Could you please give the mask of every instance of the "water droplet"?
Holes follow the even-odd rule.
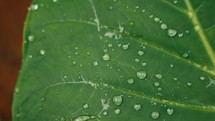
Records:
[[[38,4],[33,4],[27,9],[30,10],[34,11],[38,9]]]
[[[174,110],[169,108],[167,110],[167,114],[170,115],[172,115],[174,112]]]
[[[170,64],[170,67],[173,68],[175,66],[172,64]]]
[[[176,4],[179,2],[176,0],[174,0],[173,3]]]
[[[163,78],[162,74],[158,74],[160,73],[156,74],[155,73],[155,77],[159,79],[162,79]]]
[[[33,35],[29,35],[28,38],[28,39],[29,42],[33,42],[34,40],[34,36]]]
[[[190,11],[188,11],[188,15],[191,19],[193,17],[193,13]]]
[[[144,67],[148,64],[146,63],[145,63],[140,64]]]
[[[34,57],[31,55],[29,55],[28,58],[30,58],[30,59]]]
[[[95,119],[95,116],[88,116],[82,115],[84,116],[79,116],[72,120],[73,121],[86,121],[91,119]]]
[[[187,58],[189,55],[189,53],[184,53],[182,56],[185,58]]]
[[[108,44],[108,47],[113,47],[113,44]]]
[[[201,81],[204,81],[206,78],[202,76],[200,78]]]
[[[116,115],[120,114],[121,110],[120,109],[116,109],[115,111],[114,109],[114,112]]]
[[[135,62],[139,62],[140,60],[136,58],[135,61]]]
[[[141,12],[143,13],[147,10],[144,9],[143,8]]]
[[[144,56],[144,52],[140,50],[139,52],[138,50],[138,55],[142,56],[143,54]]]
[[[149,15],[149,18],[153,18],[153,15]]]
[[[129,26],[135,26],[135,22],[133,21],[129,21]]]
[[[18,94],[20,90],[17,86],[15,89],[16,94],[17,92]]]
[[[42,50],[44,49],[40,50],[40,54],[43,55],[45,55],[46,51],[47,50]]]
[[[41,101],[45,101],[45,97],[43,97],[42,96]]]
[[[160,113],[156,111],[151,113],[151,117],[154,119],[158,119],[160,114],[158,114]]]
[[[137,9],[141,8],[137,5],[134,7]]]
[[[175,81],[179,79],[175,77],[172,79],[175,80]]]
[[[192,84],[193,83],[187,82],[187,86],[191,86]]]
[[[129,45],[128,44],[124,44],[123,46],[122,44],[122,48],[123,50],[127,50],[129,47]]]
[[[195,25],[194,27],[195,31],[199,31],[200,30],[200,26],[199,25]]]
[[[108,114],[107,111],[104,111],[103,114],[105,116]]]
[[[140,79],[144,79],[146,76],[146,72],[144,71],[138,71],[137,73],[137,77]]]
[[[61,117],[60,121],[66,121],[66,118],[65,117]]]
[[[156,88],[159,90],[157,91],[162,91],[162,88],[160,87]]]
[[[71,63],[75,65],[75,64],[78,62],[74,61]]]
[[[137,111],[141,109],[141,105],[139,104],[135,104],[134,107],[135,110]]]
[[[130,84],[133,84],[134,83],[134,79],[132,78],[131,78],[126,81]]]
[[[119,96],[115,96],[113,97],[113,101],[115,105],[121,105],[123,101],[123,99],[121,95]]]
[[[110,55],[108,54],[104,54],[102,57],[103,60],[105,61],[109,61],[110,59]]]
[[[96,61],[94,63],[93,61],[93,66],[98,66],[99,63]]]
[[[168,36],[172,37],[176,35],[177,33],[178,32],[174,29],[168,29],[168,33],[167,31]]]
[[[159,82],[155,82],[154,85],[156,87],[160,86],[160,83]]]
[[[154,19],[155,22],[159,22],[160,20],[160,18],[156,17]]]
[[[53,0],[53,2],[57,2],[59,0]]]
[[[88,108],[89,106],[86,102],[83,106],[84,109]]]
[[[179,37],[183,37],[183,33],[179,33],[178,36]]]
[[[162,23],[160,27],[162,27],[160,28],[164,30],[167,29],[167,25],[163,23]]]

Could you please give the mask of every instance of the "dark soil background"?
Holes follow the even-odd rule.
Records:
[[[0,120],[3,121],[10,121],[12,120],[11,111],[12,106],[13,94],[14,89],[17,78],[21,65],[22,47],[22,43],[23,29],[24,23],[27,13],[27,9],[30,4],[31,0],[0,0]]]

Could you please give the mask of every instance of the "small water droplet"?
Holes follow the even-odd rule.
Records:
[[[113,101],[115,105],[121,105],[123,101],[122,95],[118,96],[115,96],[113,97]]]
[[[113,44],[108,44],[108,47],[113,47]]]
[[[156,17],[154,19],[155,22],[159,22],[160,20],[160,18]]]
[[[160,115],[159,112],[155,111],[151,113],[151,117],[154,119],[158,119]]]
[[[137,5],[134,7],[137,9],[141,8]]]
[[[33,4],[27,9],[30,10],[34,11],[38,9],[38,4]]]
[[[187,82],[187,86],[191,86],[192,84],[193,83]]]
[[[160,28],[164,30],[167,29],[167,25],[163,23],[162,23],[160,27],[162,27]]]
[[[30,59],[34,57],[31,55],[29,55],[28,58],[30,58]]]
[[[167,31],[168,36],[172,37],[176,35],[177,33],[178,32],[174,29],[168,29],[168,33]]]
[[[17,93],[21,92],[20,91],[20,90],[17,86],[15,89],[16,94]]]
[[[147,10],[144,9],[143,8],[141,12],[143,13]]]
[[[104,54],[102,57],[103,60],[105,61],[109,61],[110,59],[110,55],[108,54]]]
[[[142,56],[143,54],[144,56],[144,52],[140,50],[138,51],[138,55]]]
[[[129,26],[135,26],[135,22],[133,21],[129,21]]]
[[[173,3],[176,4],[179,2],[176,0],[174,0]]]
[[[191,19],[193,17],[193,13],[190,11],[188,11],[188,15]]]
[[[88,116],[82,115],[84,116],[79,116],[72,120],[73,121],[86,121],[91,119],[95,119],[95,116]]]
[[[29,35],[28,38],[28,39],[29,42],[33,42],[34,40],[34,36],[33,35]]]
[[[183,37],[183,33],[179,33],[178,36],[179,37]]]
[[[135,104],[134,106],[134,110],[138,111],[142,108],[140,104]]]
[[[124,44],[123,46],[122,44],[122,48],[123,50],[127,50],[129,47],[129,45],[128,44]]]
[[[144,79],[146,76],[146,72],[144,71],[137,71],[137,77],[140,79]]]
[[[202,81],[204,81],[206,78],[203,76],[201,76],[200,79]]]
[[[86,102],[83,106],[84,109],[87,109],[89,106]]]
[[[195,31],[199,31],[200,30],[200,26],[199,25],[195,25],[194,27]]]
[[[149,18],[153,18],[154,16],[153,15],[149,15]]]
[[[94,63],[93,61],[93,66],[98,66],[99,63],[96,61]]]
[[[175,81],[179,79],[175,77],[172,79],[175,80]]]
[[[66,118],[65,117],[61,117],[60,120],[61,121],[66,121]]]
[[[46,51],[47,50],[42,50],[44,49],[40,50],[40,54],[43,55],[45,55]]]
[[[139,62],[140,60],[136,58],[135,61],[135,62]]]
[[[162,88],[160,87],[156,88],[159,90],[157,91],[162,91]]]
[[[120,109],[116,109],[115,111],[114,109],[114,112],[116,115],[120,114],[121,110]]]
[[[148,64],[146,63],[145,63],[140,64],[144,67]]]
[[[170,115],[172,115],[174,112],[174,110],[169,108],[167,110],[167,114]]]
[[[162,79],[163,78],[162,74],[158,74],[160,73],[156,74],[155,73],[155,77],[159,79]]]
[[[107,111],[104,111],[103,114],[105,116],[108,114]]]
[[[53,0],[53,2],[57,2],[59,0]]]
[[[160,85],[160,83],[159,82],[155,82],[154,85],[155,87],[159,87]]]
[[[172,64],[170,64],[170,67],[173,68],[175,66]]]
[[[130,84],[133,84],[134,83],[134,79],[132,78],[131,78],[126,81]]]
[[[41,101],[45,101],[45,97],[43,97],[42,96]]]

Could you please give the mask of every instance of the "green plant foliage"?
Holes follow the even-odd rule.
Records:
[[[215,121],[215,30],[214,26],[215,22],[215,8],[213,0],[121,0],[34,0],[29,8],[29,12],[25,28],[23,60],[22,67],[14,94],[13,117],[15,121],[92,121],[175,121]]]

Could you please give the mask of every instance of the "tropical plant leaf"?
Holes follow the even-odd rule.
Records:
[[[87,120],[104,121],[148,121],[152,120],[171,121],[200,121],[204,120],[211,121],[215,121],[215,56],[214,52],[215,48],[215,30],[214,25],[215,21],[213,1],[199,0],[86,0],[34,0],[29,8],[29,14],[26,23],[24,41],[23,63],[15,91],[13,110],[13,117],[15,121],[52,121],[56,120],[65,121],[83,121]]]

